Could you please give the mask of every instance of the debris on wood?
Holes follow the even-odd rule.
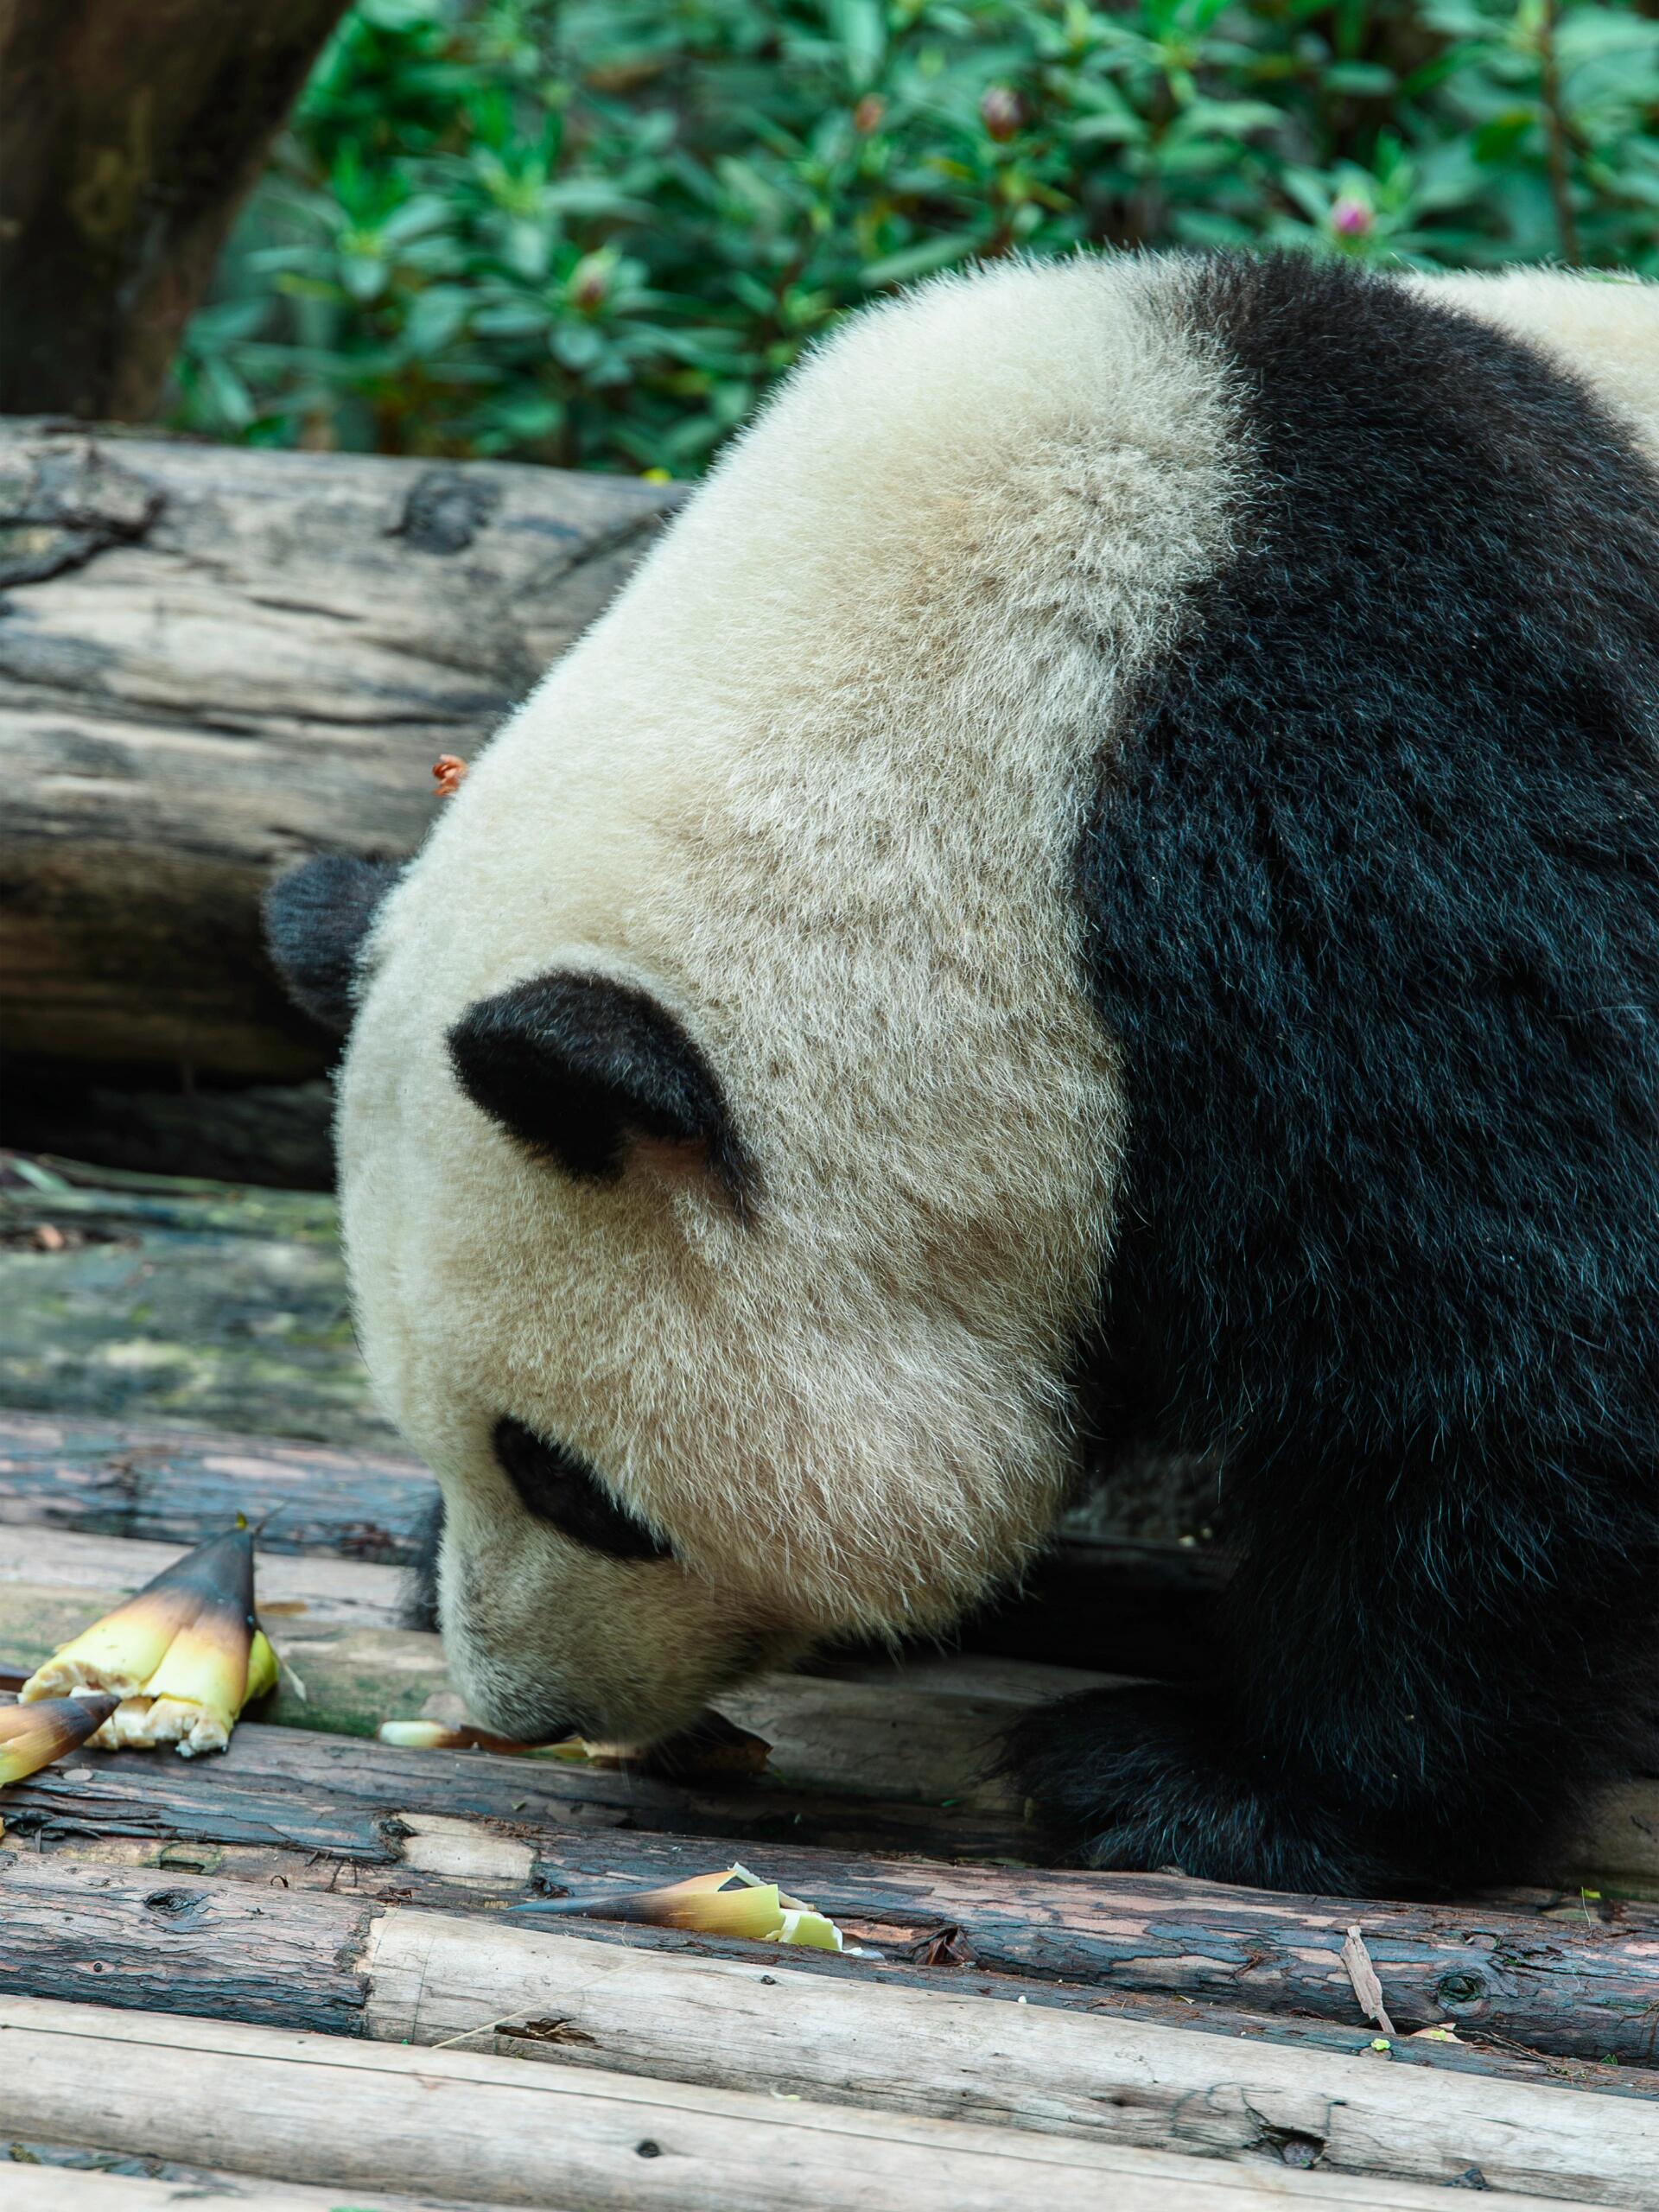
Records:
[[[710,1712],[691,1727],[647,1750],[572,1735],[555,1741],[536,1743],[500,1737],[465,1723],[450,1726],[431,1719],[384,1720],[376,1732],[379,1742],[404,1750],[481,1751],[505,1756],[586,1764],[606,1769],[635,1766],[662,1777],[685,1780],[759,1774],[765,1770],[771,1748],[766,1739]]]
[[[1358,1924],[1350,1924],[1339,1956],[1365,2018],[1381,2029],[1385,2036],[1393,2037],[1396,2031],[1387,2011],[1381,1984]]]
[[[70,1640],[30,1675],[19,1692],[22,1706],[68,1697],[81,1690],[105,1694],[116,1702],[89,1741],[91,1748],[112,1750],[174,1745],[183,1758],[225,1748],[243,1707],[276,1687],[277,1657],[253,1614],[253,1537],[245,1526],[209,1540],[168,1567],[124,1603]]]
[[[439,756],[433,765],[432,771],[437,797],[441,798],[452,798],[457,792],[467,772],[467,764],[458,756],[447,753]]]

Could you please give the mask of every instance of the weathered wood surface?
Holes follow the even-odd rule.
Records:
[[[14,2143],[6,2180],[6,2212],[179,2212],[187,2203],[190,2212],[341,2212],[339,2190],[302,2187],[137,2156],[125,2160],[112,2153],[58,2152],[52,2146]],[[352,2212],[432,2212],[432,2198],[397,2196],[359,2187],[353,2189]]]
[[[912,1922],[842,1923],[859,1954],[778,1953],[815,1976],[986,1999],[1343,2056],[1391,2064],[1659,2101],[1659,2071],[1611,2062],[1536,2054],[1505,2037],[1489,2042],[1465,2027],[1450,2042],[1440,2035],[1397,2037],[1381,2050],[1377,2030],[1355,2012],[1349,2024],[1248,2010],[1248,2003],[1193,2002],[1160,1991],[1087,1985],[953,1962],[961,1941],[936,1920],[922,1916]],[[16,1847],[32,1860],[143,1883],[144,1895],[181,1876],[205,1876],[256,1890],[326,1894],[355,1905],[411,1907],[505,1925],[502,1910],[543,1893],[534,1843],[499,1825],[410,1812],[399,1820],[395,1866],[373,1866],[292,1848],[258,1845],[164,1843],[130,1837],[35,1834]],[[758,1953],[750,1942],[589,1916],[566,1922],[557,1930],[591,1943],[677,1957],[753,1961]]]
[[[0,291],[7,302],[0,340],[0,409],[142,420],[153,413],[184,324],[206,289],[232,216],[263,167],[270,143],[343,8],[344,0],[244,0],[230,10],[216,0],[99,0],[94,8],[64,7],[59,0],[11,0],[0,13],[0,67],[6,159],[0,177]]]
[[[276,867],[315,849],[399,855],[416,846],[434,813],[430,762],[442,751],[467,756],[606,602],[649,540],[672,492],[639,481],[494,462],[449,466],[362,455],[276,453],[82,433],[0,422],[0,771],[9,796],[0,856],[0,1014],[13,1056],[193,1069],[201,1077],[290,1080],[316,1075],[330,1057],[326,1044],[284,1001],[261,951],[257,906]]]
[[[417,2190],[550,2209],[671,2206],[681,2212],[1244,2212],[1257,2205],[1424,2208],[1444,2200],[1420,2183],[1222,2163],[1068,2137],[882,2113],[550,2066],[455,2050],[410,2050],[237,2024],[125,2012],[42,1999],[0,1999],[0,2077],[7,2082],[9,2124],[22,2134],[176,2158],[304,2183]],[[1493,2212],[1536,2201],[1494,2190]]]
[[[469,1821],[535,1850],[534,1883],[575,1896],[678,1878],[739,1859],[846,1923],[958,1938],[984,1968],[1353,2024],[1357,2005],[1339,1955],[1348,1926],[1362,1924],[1395,2024],[1403,2033],[1445,2021],[1547,2053],[1651,2066],[1659,2038],[1659,1914],[1603,1899],[1554,1913],[1513,1902],[1438,1906],[1286,1897],[1160,1876],[1028,1870],[1007,1862],[948,1864],[798,1843],[798,1835],[883,1834],[885,1851],[935,1848],[921,1809],[755,1789],[749,1795],[658,1783],[631,1774],[556,1768],[483,1754],[416,1752],[244,1723],[223,1758],[200,1764],[94,1754],[33,1777],[6,1794],[8,1836],[124,1835],[163,1843],[273,1846],[321,1853],[365,1867],[397,1867],[410,1817]],[[976,1820],[962,1831],[973,1849]]]
[[[34,1162],[22,1162],[0,1190],[0,1401],[39,1410],[107,1420],[188,1420],[214,1427],[384,1449],[397,1440],[391,1425],[374,1409],[353,1332],[332,1199],[242,1186],[194,1185],[133,1177],[128,1188],[82,1189]]]
[[[1478,2077],[1402,2071],[1387,2063],[1011,2001],[1013,1992],[896,1985],[874,1973],[826,1978],[780,1947],[749,1946],[747,1959],[698,1958],[603,1944],[575,1928],[554,1933],[393,1905],[192,1878],[129,1875],[53,1860],[22,1859],[0,1867],[0,1993],[83,2001],[423,2045],[449,2045],[720,2089],[767,2085],[776,2094],[1232,2159],[1271,2156],[1322,2171],[1382,2174],[1620,2204],[1643,2202],[1646,2175],[1659,2170],[1659,2107],[1638,2097],[1598,2097]]]
[[[258,1528],[262,1560],[286,1554],[403,1566],[415,1558],[420,1531],[437,1495],[432,1476],[420,1463],[396,1454],[149,1423],[29,1414],[0,1408],[0,1523],[183,1546],[241,1514]]]
[[[6,2182],[6,2212],[179,2212],[188,2204],[190,2212],[342,2212],[339,2190],[304,2187],[137,2156],[71,2150],[14,2141]],[[353,2187],[352,2212],[434,2212],[432,2196],[413,2197]],[[475,2212],[494,2212],[494,2208],[480,2207]]]
[[[334,1092],[327,1077],[296,1083],[203,1087],[187,1071],[140,1071],[107,1081],[90,1079],[87,1066],[36,1059],[11,1065],[4,1103],[7,1141],[28,1153],[63,1155],[120,1172],[194,1177],[305,1192],[328,1192],[337,1181],[333,1137]]]

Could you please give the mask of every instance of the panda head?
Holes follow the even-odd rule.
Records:
[[[1150,265],[1126,259],[950,281],[863,317],[802,371],[678,516],[625,591],[498,735],[387,895],[350,862],[293,878],[271,915],[277,957],[322,1010],[354,1010],[339,1100],[342,1217],[360,1340],[383,1402],[442,1482],[440,1611],[457,1683],[486,1726],[531,1737],[565,1728],[640,1742],[680,1727],[725,1685],[830,1634],[936,1631],[1027,1561],[1052,1526],[1073,1460],[1070,1369],[1096,1313],[1122,1138],[1122,1082],[1084,984],[1072,876],[1103,745],[1136,666],[1168,633],[1160,613],[1219,548],[1226,411],[1213,372],[1151,298]]]

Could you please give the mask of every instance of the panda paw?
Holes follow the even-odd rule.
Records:
[[[1087,1693],[1034,1711],[1021,1719],[1006,1744],[1001,1766],[1068,1855],[1091,1867],[1147,1870],[1175,1867],[1191,1876],[1230,1884],[1311,1894],[1376,1895],[1402,1883],[1336,1808],[1319,1802],[1313,1787],[1275,1777],[1262,1761],[1229,1750],[1221,1698],[1150,1688]]]

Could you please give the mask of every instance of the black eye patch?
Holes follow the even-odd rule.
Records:
[[[671,1548],[615,1500],[589,1466],[574,1452],[544,1440],[519,1421],[504,1415],[496,1424],[492,1440],[497,1459],[527,1510],[573,1540],[611,1557],[629,1560],[655,1560],[672,1557]]]

